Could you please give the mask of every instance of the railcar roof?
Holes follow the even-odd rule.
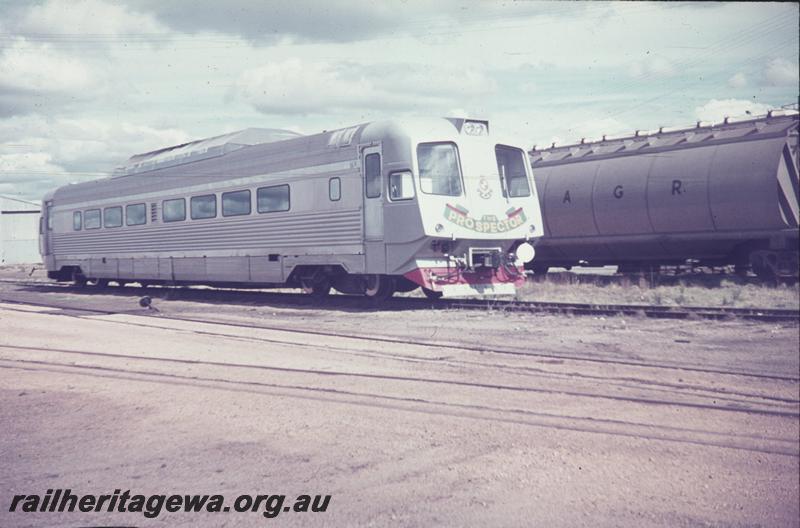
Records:
[[[352,148],[360,142],[396,135],[429,135],[444,134],[457,136],[465,119],[431,118],[410,119],[376,121],[310,135],[300,135],[286,130],[264,129],[250,129],[139,154],[130,158],[127,165],[107,178],[63,186],[48,194],[44,199],[55,198],[61,203],[67,203],[121,196],[144,191],[164,191],[181,187],[189,180],[196,184],[256,175],[265,172],[264,160],[269,159],[269,171],[282,171],[297,167],[300,159],[305,166],[336,162],[352,158]]]
[[[301,136],[301,134],[282,129],[254,128],[249,128],[242,130],[164,148],[132,156],[125,165],[116,169],[114,176],[123,176],[169,166],[180,165],[225,154],[243,147],[285,140]]]

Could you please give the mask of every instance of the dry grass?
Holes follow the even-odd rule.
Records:
[[[644,304],[660,306],[692,306],[800,309],[800,285],[781,285],[773,287],[751,284],[738,284],[732,281],[723,280],[718,288],[699,285],[685,285],[648,287],[645,280],[639,285],[624,286],[612,283],[607,285],[579,283],[572,284],[547,279],[540,282],[529,282],[516,294],[519,300],[530,301],[617,304]],[[0,266],[0,279],[22,279],[47,281],[46,273],[41,264],[20,264],[18,265]],[[424,297],[420,289],[415,291],[397,296]],[[30,273],[35,266],[35,272]],[[298,290],[284,290],[294,292]]]
[[[526,301],[624,304],[644,304],[662,306],[690,306],[800,309],[800,285],[782,285],[771,287],[749,284],[743,285],[728,281],[722,281],[720,287],[688,286],[659,286],[651,288],[643,288],[637,285],[625,286],[613,284],[603,286],[591,284],[561,284],[545,281],[527,284],[518,292],[518,299]]]

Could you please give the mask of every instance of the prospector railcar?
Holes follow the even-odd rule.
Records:
[[[62,281],[116,283],[223,284],[300,287],[320,296],[334,288],[345,293],[381,297],[422,287],[427,295],[511,294],[524,279],[521,263],[533,257],[533,247],[522,242],[542,235],[541,218],[526,151],[495,138],[486,121],[445,118],[374,122],[304,137],[284,131],[253,129],[138,155],[110,178],[62,187],[44,197],[40,249],[50,278]]]
[[[527,265],[535,271],[546,272],[549,266],[618,265],[623,269],[638,269],[693,260],[703,266],[735,265],[741,273],[750,267],[758,276],[798,275],[798,114],[783,110],[762,117],[689,128],[555,147],[530,152],[543,211],[545,233],[537,245],[537,260]]]

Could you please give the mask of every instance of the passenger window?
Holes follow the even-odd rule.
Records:
[[[169,222],[182,221],[186,219],[185,199],[181,198],[177,199],[166,200],[162,202],[162,217],[164,222]]]
[[[528,182],[527,172],[525,166],[525,157],[524,153],[521,149],[499,145],[498,144],[495,148],[498,171],[503,184],[504,195],[511,197],[521,197],[530,196],[530,188]]]
[[[76,231],[80,231],[82,228],[82,213],[79,211],[75,211],[73,214],[73,230]]]
[[[103,212],[103,223],[104,227],[109,228],[120,227],[122,224],[122,206],[117,206],[115,207],[105,208]]]
[[[412,173],[409,171],[402,171],[400,172],[395,172],[390,174],[389,179],[389,183],[390,199],[394,201],[412,199],[415,195]]]
[[[249,190],[245,190],[241,191],[222,193],[222,212],[223,216],[249,215],[251,211],[251,194]]]
[[[84,225],[85,229],[97,229],[101,227],[101,214],[99,209],[94,209],[85,211],[84,216]]]
[[[340,200],[341,196],[341,183],[340,178],[331,178],[329,181],[329,199],[332,201],[336,201]]]
[[[126,206],[126,225],[130,226],[135,225],[142,225],[146,223],[146,206],[143,202],[142,204],[134,204]]]
[[[191,213],[191,219],[204,219],[216,217],[216,196],[212,194],[213,195],[205,195],[192,197],[190,201]]]
[[[365,190],[367,198],[376,198],[381,196],[381,169],[380,154],[376,153],[366,155],[365,160]]]
[[[257,212],[262,213],[285,211],[290,210],[290,194],[289,185],[278,185],[280,186],[266,187],[257,189]]]

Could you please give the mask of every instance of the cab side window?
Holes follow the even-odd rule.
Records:
[[[381,196],[381,167],[380,154],[376,153],[370,153],[365,158],[365,193],[367,198],[376,198]]]

